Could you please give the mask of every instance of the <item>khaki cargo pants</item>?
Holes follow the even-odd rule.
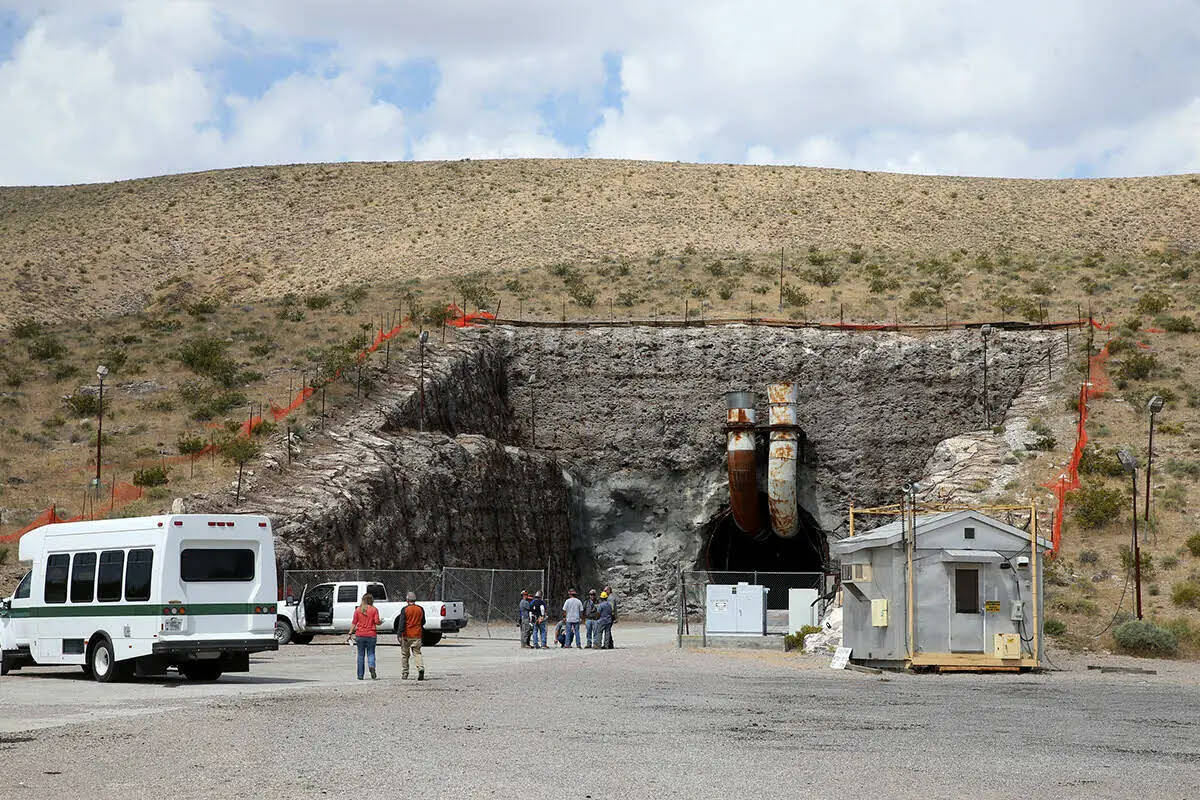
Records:
[[[407,677],[409,673],[410,654],[411,652],[417,671],[423,670],[422,641],[420,637],[413,638],[403,637],[401,642],[402,652],[402,676]]]

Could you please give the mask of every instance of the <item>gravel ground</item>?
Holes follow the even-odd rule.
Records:
[[[101,686],[70,670],[23,670],[0,680],[0,789],[12,797],[303,797],[329,795],[437,798],[574,798],[848,796],[863,792],[884,796],[1193,797],[1200,782],[1200,720],[1196,713],[1200,668],[1181,662],[1118,662],[1160,670],[1157,675],[1105,674],[1085,669],[1099,658],[1055,658],[1066,671],[1034,675],[873,676],[828,670],[826,658],[754,651],[676,651],[669,627],[619,627],[617,651],[518,652],[513,643],[458,639],[426,651],[429,681],[399,681],[399,648],[380,646],[380,682],[354,681],[352,655],[343,644],[293,646],[255,661],[250,676],[228,676],[216,685],[197,685],[174,679]]]

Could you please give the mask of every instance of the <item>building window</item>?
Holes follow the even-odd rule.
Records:
[[[971,527],[965,527],[964,530],[964,538],[970,540],[975,539],[975,528]]]
[[[957,568],[955,572],[955,612],[962,614],[976,614],[980,613],[979,602],[979,568]]]

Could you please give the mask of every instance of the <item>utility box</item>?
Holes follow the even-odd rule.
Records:
[[[996,633],[994,639],[994,657],[1001,659],[1019,659],[1021,656],[1021,651],[1019,635],[1015,633]]]
[[[888,618],[888,601],[885,597],[884,599],[871,599],[871,623],[873,627],[887,627],[889,623]]]
[[[769,590],[763,586],[740,583],[736,585],[723,585],[711,584],[706,587],[706,606],[705,629],[707,635],[766,635],[767,607],[766,597]]]
[[[817,611],[816,604],[818,593],[817,589],[794,588],[788,588],[788,632],[796,633],[806,626],[817,627]]]

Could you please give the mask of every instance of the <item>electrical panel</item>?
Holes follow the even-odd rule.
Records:
[[[887,627],[889,623],[888,614],[888,599],[871,599],[871,618],[873,627]]]
[[[994,657],[1001,659],[1017,659],[1021,658],[1020,641],[1018,634],[1012,633],[996,633],[994,639]]]
[[[1024,617],[1024,609],[1025,605],[1023,600],[1014,600],[1011,604],[1010,620],[1016,622],[1022,621]]]

